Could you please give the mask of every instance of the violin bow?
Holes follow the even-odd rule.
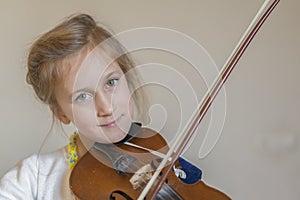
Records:
[[[222,68],[222,69],[212,85],[207,92],[183,130],[183,131],[176,140],[170,148],[166,156],[162,161],[145,187],[137,200],[141,200],[145,199],[146,195],[150,194],[148,197],[153,200],[163,185],[168,175],[171,171],[172,167],[181,154],[195,132],[197,128],[207,112],[215,98],[229,76],[239,60],[254,37],[265,21],[274,9],[280,0],[274,0],[272,3],[271,0],[265,0],[261,7],[253,19],[238,43],[233,51]],[[168,166],[164,174],[160,177],[158,182],[155,182],[163,169],[166,165],[169,160]],[[168,159],[171,158],[171,161]]]

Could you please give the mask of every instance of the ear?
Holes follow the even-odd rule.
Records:
[[[70,124],[71,120],[66,116],[59,106],[56,106],[50,105],[50,108],[53,113],[57,119],[59,119],[62,123],[66,124]]]

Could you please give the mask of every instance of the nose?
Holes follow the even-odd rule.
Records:
[[[95,98],[95,104],[97,113],[97,117],[104,117],[111,116],[113,111],[113,109],[110,95],[100,94],[102,93],[97,92]]]

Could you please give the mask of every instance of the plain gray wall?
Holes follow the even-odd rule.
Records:
[[[206,157],[199,159],[199,137],[184,155],[203,170],[203,177],[206,182],[226,192],[234,199],[300,199],[299,187],[300,183],[299,119],[300,103],[299,77],[299,47],[300,41],[299,12],[300,2],[296,0],[287,0],[280,3],[250,45],[226,84],[226,119],[218,143]],[[26,0],[28,1],[0,1],[0,25],[1,78],[0,131],[1,135],[0,146],[1,167],[0,174],[4,173],[21,159],[38,152],[51,125],[52,117],[49,109],[35,98],[32,90],[25,82],[27,51],[32,41],[40,34],[48,30],[70,14],[77,12],[88,12],[116,33],[134,28],[149,26],[173,29],[188,35],[194,39],[206,49],[218,67],[220,69],[263,2],[262,0],[212,0],[174,1],[170,0],[160,1],[140,1],[136,0],[118,1],[82,1],[76,0],[60,1],[56,0],[50,1]],[[162,63],[179,68],[181,63],[178,58],[149,51],[142,54],[137,53],[137,59],[142,63],[153,62]],[[42,152],[65,145],[67,141],[57,126],[46,140]],[[161,94],[153,92],[152,99],[159,99]],[[65,127],[67,135],[75,129],[71,127]],[[204,94],[204,90],[200,89],[199,98]],[[166,133],[173,127],[165,127]]]

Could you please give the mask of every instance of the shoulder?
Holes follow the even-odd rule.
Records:
[[[57,168],[66,167],[67,167],[67,148],[66,146],[64,147],[59,149],[55,151],[50,153],[34,155],[35,167],[37,169],[41,172],[50,172]],[[32,162],[31,165],[33,164]]]
[[[59,149],[49,153],[31,155],[31,156],[18,163],[16,167],[21,170],[24,170],[29,171],[33,174],[37,175],[46,174],[53,172],[57,169],[59,169],[67,167],[67,147],[63,147]]]
[[[28,157],[21,161],[6,173],[0,180],[0,199],[31,199],[37,195],[38,185],[39,176],[53,173],[55,174],[56,170],[67,168],[66,153],[66,148],[64,147],[53,152],[45,154],[35,154]]]

